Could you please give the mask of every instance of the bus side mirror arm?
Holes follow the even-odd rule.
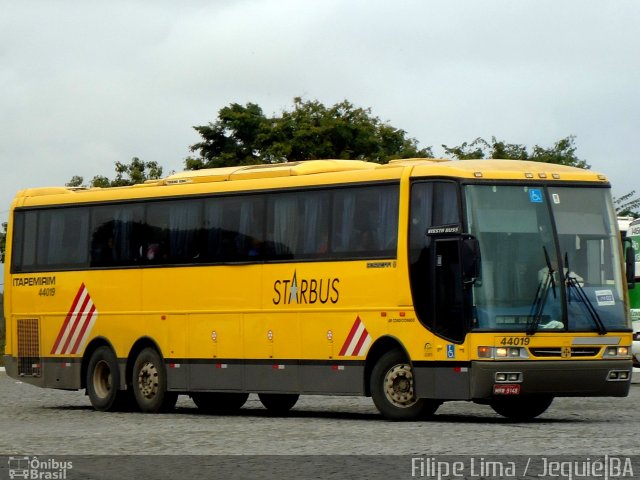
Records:
[[[625,266],[626,264],[626,277],[629,289],[635,289],[635,253],[631,239],[624,237]]]

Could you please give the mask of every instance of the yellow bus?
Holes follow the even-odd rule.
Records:
[[[466,400],[490,405],[497,413],[512,419],[531,419],[543,413],[557,396],[626,396],[630,388],[632,335],[622,252],[607,178],[597,173],[557,165],[503,160],[459,161],[414,158],[381,165],[360,161],[326,160],[189,171],[128,188],[35,188],[19,192],[11,207],[6,249],[5,302],[7,328],[6,371],[12,377],[40,387],[74,390],[85,389],[94,408],[104,411],[135,407],[146,413],[173,409],[178,395],[189,395],[200,409],[211,413],[237,411],[254,392],[268,410],[281,414],[293,407],[301,394],[368,395],[385,418],[397,420],[429,416],[445,401]]]

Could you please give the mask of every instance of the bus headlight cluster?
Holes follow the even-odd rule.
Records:
[[[483,346],[479,346],[477,351],[479,358],[504,359],[520,359],[529,357],[527,350],[523,347],[501,347]]]
[[[603,357],[611,358],[612,357],[629,357],[629,347],[623,346],[610,346],[606,348]]]

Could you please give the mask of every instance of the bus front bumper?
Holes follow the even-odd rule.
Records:
[[[470,370],[470,394],[472,400],[488,400],[509,395],[548,395],[562,397],[627,396],[630,388],[632,371],[632,360],[603,360],[589,361],[563,360],[534,362],[524,361],[473,361]],[[509,379],[518,378],[514,382]]]

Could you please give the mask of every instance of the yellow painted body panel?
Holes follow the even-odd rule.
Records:
[[[79,190],[62,188],[30,189],[19,193],[12,207],[62,205],[207,194],[255,191],[392,180],[400,182],[400,209],[397,259],[386,262],[383,268],[370,268],[368,261],[345,261],[125,269],[55,272],[13,275],[5,269],[5,302],[7,323],[7,355],[16,355],[16,319],[37,318],[40,322],[40,344],[43,357],[82,357],[83,351],[56,355],[51,352],[79,289],[84,284],[97,310],[96,321],[85,344],[98,337],[107,338],[120,358],[127,357],[137,339],[148,337],[157,343],[166,359],[286,359],[319,360],[342,359],[364,360],[368,349],[362,349],[358,355],[340,356],[350,332],[359,318],[370,337],[369,346],[386,334],[398,339],[413,360],[447,361],[447,341],[432,335],[417,319],[412,307],[407,260],[407,241],[410,177],[477,178],[479,171],[484,179],[519,180],[551,180],[554,173],[561,180],[602,183],[607,179],[593,172],[555,165],[500,160],[446,161],[418,159],[397,161],[383,166],[354,161],[351,168],[346,161],[309,162],[253,169],[235,168],[177,174],[167,179],[132,187]],[[465,344],[455,346],[455,361],[466,361],[477,358],[477,346],[495,344],[495,334],[468,334]],[[551,340],[547,334],[539,333],[531,341],[546,345]],[[7,258],[11,258],[11,222],[7,238]],[[39,284],[37,278],[54,277],[53,283]],[[622,334],[621,344],[631,344],[631,335]],[[570,342],[572,337],[558,335],[557,341]],[[14,286],[14,278],[29,285]],[[295,276],[298,291],[290,290]]]

